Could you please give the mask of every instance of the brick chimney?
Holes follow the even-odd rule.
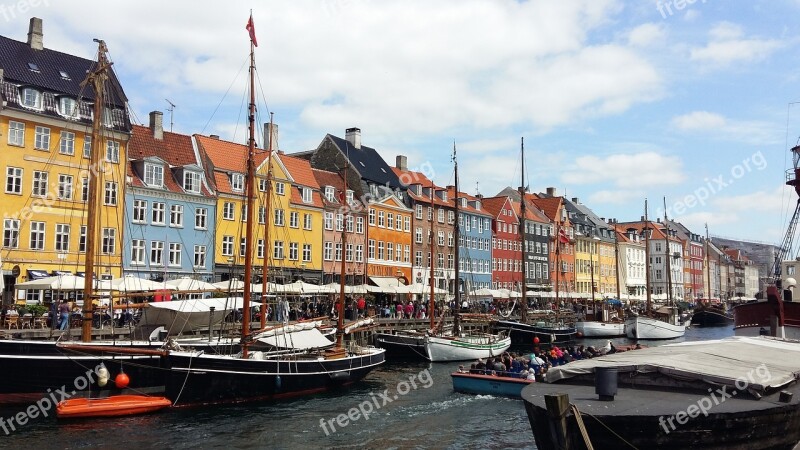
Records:
[[[43,50],[43,27],[42,18],[32,17],[30,20],[29,27],[28,38],[27,42],[30,47],[35,50]]]
[[[396,165],[395,167],[400,170],[407,170],[407,156],[403,155],[397,155],[396,158]]]
[[[355,128],[350,128],[346,129],[345,137],[347,141],[357,149],[361,149],[361,129],[353,127]]]
[[[279,141],[278,138],[278,133],[279,129],[277,124],[264,123],[264,149],[267,150],[271,149],[271,150],[275,151],[279,149],[278,146]],[[269,146],[271,141],[272,145],[271,143],[272,147]]]
[[[548,197],[555,197],[556,192],[556,188],[554,187],[547,187],[546,189],[546,193]]]
[[[152,111],[149,115],[149,127],[155,140],[163,140],[163,116],[162,112],[158,111]]]

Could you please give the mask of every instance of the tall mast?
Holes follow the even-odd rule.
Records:
[[[555,263],[555,295],[556,305],[557,309],[560,309],[559,291],[560,275],[561,263],[560,258],[561,236],[561,217],[559,217],[559,213],[560,209],[558,209],[556,213],[555,222],[556,220],[556,229],[554,241],[556,246],[555,251],[556,260]]]
[[[255,44],[251,38],[250,59],[250,99],[248,117],[249,138],[248,143],[246,190],[246,202],[245,255],[243,303],[242,335],[241,340],[243,360],[248,358],[248,340],[250,332],[250,304],[252,285],[252,270],[253,248],[252,238],[254,234],[253,213],[255,178],[254,156],[255,148],[255,86],[254,79],[255,61],[254,52]],[[266,241],[265,243],[265,254],[266,252]]]
[[[107,72],[111,64],[106,58],[107,48],[104,40],[95,40],[98,44],[98,53],[96,69],[88,75],[82,85],[91,84],[94,91],[94,96],[90,172],[88,179],[87,230],[86,238],[84,295],[82,312],[83,316],[81,331],[81,338],[83,342],[91,342],[91,336],[93,309],[93,291],[95,275],[95,265],[98,214],[98,192],[100,188],[100,167],[101,163],[103,110],[105,99],[105,92],[104,85],[109,76]]]
[[[619,269],[620,264],[619,257],[619,246],[616,224],[616,219],[614,219],[613,222],[614,239],[615,249],[615,267],[616,287],[617,299],[621,301],[621,285]]]
[[[710,303],[712,296],[713,290],[711,284],[711,268],[710,261],[711,263],[709,252],[709,247],[708,243],[709,239],[708,228],[707,222],[705,225],[706,236],[705,243],[705,256],[707,267],[707,272],[706,276],[708,285],[708,292],[706,292],[706,296]]]
[[[431,209],[430,240],[429,238],[430,252],[429,262],[430,270],[430,294],[429,309],[430,327],[432,330],[435,326],[435,322],[434,318],[435,314],[435,300],[434,293],[435,295],[434,260],[435,255],[434,248],[434,233],[435,221],[437,217],[434,199],[435,197],[435,189],[432,179],[431,181],[431,189],[430,193]]]
[[[266,327],[268,280],[267,276],[269,269],[269,252],[268,252],[270,240],[269,227],[271,215],[272,191],[272,151],[274,130],[273,113],[270,111],[270,126],[268,140],[267,167],[267,173],[265,197],[264,230],[263,264],[262,275],[262,302],[260,310],[260,325],[262,329]]]
[[[651,278],[650,249],[649,245],[650,235],[650,225],[648,217],[648,204],[645,198],[645,228],[644,226],[645,243],[646,279],[646,307],[648,314],[651,309],[651,293],[650,289],[651,283]]]
[[[455,300],[455,306],[454,311],[458,311],[461,306],[460,295],[461,280],[460,279],[460,254],[459,241],[460,237],[459,216],[460,212],[459,197],[459,188],[458,167],[455,142],[454,141],[453,150],[453,154],[452,158],[454,163],[454,181],[455,185],[454,202],[455,207],[454,210],[455,217],[454,232],[454,242],[455,246],[454,251],[455,269],[455,281],[456,281],[454,294]]]
[[[590,271],[591,283],[590,287],[591,303],[596,319],[595,296],[596,287],[595,286],[594,270],[594,266],[593,262],[594,252],[592,248],[595,242],[593,235],[589,240]],[[594,234],[594,229],[592,226],[592,234]]]
[[[340,279],[340,292],[338,306],[337,319],[336,348],[342,348],[342,342],[344,331],[345,275],[346,277],[346,242],[347,238],[346,233],[346,220],[350,212],[349,204],[347,204],[347,191],[348,189],[347,178],[349,171],[349,142],[346,147],[345,166],[343,176],[343,190],[342,197],[345,204],[346,212],[343,218],[341,234],[341,250]]]
[[[667,287],[667,295],[668,305],[673,303],[672,289],[671,272],[670,249],[670,230],[669,226],[667,222],[666,203],[665,196],[664,199],[664,215],[665,237],[665,254],[666,258],[665,262]]]
[[[526,293],[527,281],[527,271],[526,263],[527,263],[525,239],[524,237],[526,225],[526,211],[525,188],[525,180],[524,137],[521,137],[521,184],[519,188],[520,200],[520,227],[519,231],[520,237],[521,261],[521,270],[522,276],[520,285],[521,297],[520,319],[522,323],[527,322],[527,311],[528,307]]]

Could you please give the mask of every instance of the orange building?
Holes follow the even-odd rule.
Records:
[[[367,273],[373,283],[379,286],[392,286],[400,283],[411,284],[411,248],[412,240],[411,223],[413,211],[409,208],[391,192],[387,190],[382,196],[368,203],[367,250]]]

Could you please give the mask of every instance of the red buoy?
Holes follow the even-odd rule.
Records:
[[[115,378],[115,384],[117,388],[122,389],[126,388],[129,384],[130,380],[128,376],[128,375],[123,372],[120,372]]]
[[[534,344],[538,344],[540,341],[538,337],[534,337],[533,340]]]

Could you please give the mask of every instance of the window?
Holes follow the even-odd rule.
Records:
[[[266,192],[268,187],[267,180],[265,179],[259,179],[259,191],[262,192]]]
[[[83,224],[80,228],[79,243],[79,252],[85,252],[86,250],[86,246],[87,226]]]
[[[145,177],[144,181],[148,186],[157,187],[163,187],[164,175],[164,171],[163,166],[152,164],[145,164]]]
[[[161,202],[153,202],[151,220],[151,224],[156,225],[165,225],[165,203]]]
[[[73,98],[67,97],[59,97],[59,110],[60,114],[67,117],[71,117],[76,118],[78,114],[77,102]]]
[[[247,222],[248,211],[248,207],[246,203],[241,205],[241,213],[240,218],[241,216],[241,221],[245,223]]]
[[[163,266],[164,264],[163,254],[164,248],[164,242],[160,241],[151,241],[151,249],[150,264],[154,266]]]
[[[206,264],[206,246],[200,245],[195,245],[194,250],[193,267],[198,268],[204,268]]]
[[[234,205],[232,202],[224,202],[223,207],[223,219],[226,220],[234,220],[235,216],[235,212]]]
[[[324,228],[327,230],[332,230],[333,228],[333,212],[325,212],[324,215]]]
[[[336,231],[342,231],[344,226],[344,218],[342,213],[337,213],[336,216]]]
[[[231,189],[235,192],[244,192],[244,175],[239,173],[232,173],[231,176]]]
[[[360,216],[356,218],[356,233],[361,234],[365,233],[364,232],[364,217]]]
[[[299,226],[299,213],[296,211],[291,211],[290,213],[290,217],[289,226],[292,228],[298,228]]]
[[[447,268],[449,269],[453,269],[454,267],[454,255],[450,254],[448,254],[447,259]],[[472,262],[473,266],[473,271],[475,271],[474,267],[476,263],[477,262],[473,260]]]
[[[34,89],[30,88],[24,88],[21,93],[20,99],[23,106],[31,108],[41,109],[41,93]],[[38,72],[38,68],[34,71]]]
[[[183,215],[184,209],[183,205],[171,205],[170,218],[170,227],[183,227]]]
[[[378,241],[377,254],[377,259],[383,260],[385,255],[384,252],[384,241]]]
[[[285,242],[276,240],[275,242],[274,240],[273,253],[273,258],[276,259],[283,259],[284,257],[284,243]]]
[[[3,238],[3,247],[9,249],[13,249],[18,248],[19,240],[19,231],[20,221],[16,219],[4,219]]]
[[[201,176],[198,172],[185,171],[184,174],[183,187],[185,191],[192,193],[199,193],[201,184]]]
[[[345,253],[345,260],[349,262],[353,262],[353,244],[349,243],[346,244]]]
[[[331,261],[333,258],[333,243],[331,242],[326,242],[324,243],[323,254],[323,259],[327,261]]]
[[[422,252],[420,251],[416,251],[415,254],[415,261],[414,265],[420,267],[421,267],[423,262],[422,259]]]
[[[33,185],[32,196],[44,197],[47,195],[48,185],[48,173],[40,171],[34,171],[33,176]]]
[[[274,214],[274,225],[279,226],[284,226],[284,210],[282,209],[275,209]]]
[[[363,262],[363,253],[364,251],[363,244],[357,244],[355,250],[355,262]]]
[[[91,136],[87,135],[84,136],[83,157],[88,159],[91,158],[91,151],[92,143]]]
[[[421,227],[417,227],[416,229],[415,236],[415,242],[421,245],[423,237],[423,232]]]
[[[22,181],[23,169],[19,168],[11,167],[7,167],[6,183],[5,188],[5,193],[18,194],[22,194]]]
[[[282,182],[276,182],[276,194],[279,195],[285,195],[285,184]]]
[[[390,242],[386,242],[386,259],[390,261],[394,259],[394,243]]]
[[[410,245],[404,245],[404,250],[403,261],[407,263],[410,262]]]
[[[386,224],[387,228],[391,229],[394,228],[394,215],[391,213],[387,213],[387,219]]]
[[[233,256],[233,236],[223,236],[222,243],[222,248],[221,252],[223,256]]]
[[[105,205],[114,206],[117,204],[117,182],[105,182],[104,203]]]
[[[266,219],[266,207],[262,206],[259,206],[258,211],[258,218],[257,220],[259,224],[264,224]]]
[[[336,261],[341,261],[342,259],[342,243],[338,241],[335,245],[334,256]]]
[[[56,224],[55,233],[55,250],[58,252],[65,252],[69,251],[70,225],[66,224]]]
[[[375,219],[375,210],[371,208],[370,208],[368,212],[369,220],[369,225],[374,226],[376,222]]]
[[[109,140],[107,142],[106,157],[106,161],[114,163],[119,163],[120,153],[120,143],[116,141]]]
[[[370,259],[374,259],[375,257],[375,240],[371,239],[368,242],[368,258]]]
[[[432,207],[428,207],[427,210],[427,220],[430,221],[432,220],[433,216],[433,209]]]
[[[305,262],[311,262],[312,248],[311,244],[303,244],[302,251],[302,261]]]
[[[295,242],[290,242],[289,245],[289,260],[298,260],[299,243]]]
[[[60,144],[59,153],[67,155],[74,155],[74,145],[75,137],[74,133],[70,132],[62,131],[60,137]]]
[[[178,243],[169,243],[169,266],[181,266],[181,253],[182,244]]]
[[[325,186],[324,193],[326,200],[333,202],[334,200],[334,187],[330,186]]]
[[[304,224],[303,228],[306,230],[312,230],[312,215],[305,212],[304,217]]]
[[[439,230],[437,234],[438,240],[437,238],[438,245],[443,246],[445,242],[445,238],[444,231],[440,230]]]
[[[347,232],[352,233],[353,231],[353,216],[348,213],[348,215],[346,217],[346,230]]]
[[[309,188],[303,187],[301,188],[302,192],[302,201],[305,203],[311,203],[312,201],[312,190]]]
[[[242,237],[240,239],[240,245],[239,254],[242,258],[246,255],[247,245],[246,238]]]
[[[259,239],[257,240],[256,253],[256,257],[260,259],[264,259],[264,247],[265,247],[263,239]]]
[[[145,265],[145,241],[138,239],[132,239],[131,244],[131,265]]]
[[[455,221],[455,215],[454,211],[448,211],[448,224],[453,224]]]
[[[446,244],[450,247],[453,247],[454,245],[454,237],[452,232],[448,232],[448,235],[447,240],[448,244]]]
[[[21,122],[9,121],[8,134],[8,144],[16,146],[24,146],[25,124]]]
[[[411,227],[410,222],[411,224],[410,216],[405,216],[404,219],[404,230],[405,232],[409,232],[411,231]]]
[[[63,174],[59,174],[58,191],[58,198],[65,200],[71,200],[73,196],[73,176]]]
[[[208,213],[207,208],[197,208],[195,212],[195,229],[207,229],[207,217]]]
[[[352,190],[348,189],[346,192],[346,200],[347,204],[352,204],[354,200],[354,193]]]
[[[117,230],[113,228],[102,228],[102,236],[101,253],[107,255],[112,255],[116,253],[115,246],[116,248],[116,234]]]

